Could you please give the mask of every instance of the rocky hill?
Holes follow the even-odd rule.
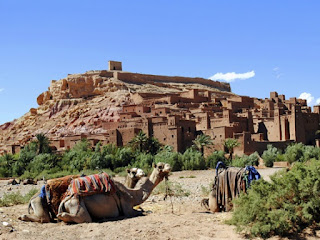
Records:
[[[11,122],[6,123],[0,126],[0,151],[4,152],[5,146],[14,145],[23,145],[34,137],[37,133],[45,133],[50,138],[56,138],[84,133],[101,133],[104,131],[101,126],[101,122],[105,121],[110,122],[118,121],[119,117],[119,112],[123,105],[134,104],[133,94],[138,93],[162,93],[166,94],[183,92],[192,89],[204,89],[216,92],[218,96],[232,95],[229,84],[198,78],[174,77],[139,74],[117,71],[103,71],[89,71],[83,74],[69,74],[67,77],[57,81],[52,80],[49,89],[37,97],[38,108],[33,108],[22,117]]]

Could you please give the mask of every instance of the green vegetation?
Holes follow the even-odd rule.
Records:
[[[239,199],[235,200],[236,208],[230,223],[236,225],[238,230],[247,233],[250,237],[259,236],[265,238],[274,235],[284,236],[290,234],[295,234],[300,232],[307,227],[316,227],[320,219],[320,160],[313,159],[305,163],[297,162],[290,171],[283,171],[271,177],[270,183],[263,180],[255,181],[247,194],[243,194]]]
[[[237,139],[228,138],[226,139],[225,139],[223,143],[225,148],[229,154],[229,160],[232,161],[233,154],[234,150],[235,147],[239,146],[239,143]]]
[[[155,195],[163,194],[164,195],[168,194],[168,196],[182,197],[186,197],[190,195],[190,192],[182,187],[181,184],[175,182],[169,181],[163,181],[153,190],[152,194]]]
[[[209,135],[201,134],[202,135],[198,135],[194,141],[193,139],[194,146],[202,155],[203,157],[204,153],[204,147],[209,147],[207,146],[213,145],[213,143],[210,136]]]
[[[38,191],[37,189],[33,188],[27,194],[23,196],[20,192],[14,193],[9,193],[8,195],[6,192],[2,198],[0,198],[0,207],[6,207],[15,205],[19,204],[23,204],[29,202],[29,201],[33,195],[35,195]]]
[[[212,141],[208,135],[198,135],[194,141],[194,145],[182,153],[173,151],[173,147],[169,146],[161,146],[158,140],[153,137],[149,137],[141,131],[129,142],[128,146],[118,147],[112,144],[104,145],[98,143],[93,149],[90,142],[84,139],[80,141],[71,149],[61,154],[53,153],[49,147],[49,141],[44,134],[38,134],[35,141],[31,142],[24,147],[19,154],[6,154],[0,157],[0,177],[18,177],[21,179],[31,178],[38,179],[46,178],[47,179],[65,176],[65,175],[87,173],[95,173],[103,170],[108,172],[112,175],[116,174],[125,175],[125,169],[133,166],[141,168],[147,173],[151,170],[152,163],[163,162],[169,163],[172,167],[172,171],[191,170],[200,170],[204,169],[215,168],[217,163],[221,161],[230,166],[244,167],[247,165],[257,165],[259,161],[259,155],[256,153],[246,156],[247,155],[233,157],[234,148],[239,145],[237,139],[225,139],[224,145],[229,154],[229,158],[225,158],[226,154],[224,151],[213,151],[210,155],[205,157],[203,154],[205,147],[212,146]],[[320,159],[320,149],[310,146],[305,146],[300,143],[290,145],[283,154],[277,149],[270,145],[262,156],[265,162],[266,166],[272,166],[274,161],[304,162],[312,158]]]
[[[232,161],[232,164],[230,165],[237,167],[254,166],[258,166],[259,162],[259,154],[256,152],[248,156],[246,155],[244,155],[241,157],[236,156]]]

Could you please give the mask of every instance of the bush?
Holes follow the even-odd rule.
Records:
[[[290,164],[297,161],[299,162],[303,162],[305,160],[304,158],[304,154],[305,146],[301,143],[296,143],[298,144],[293,144],[288,146],[286,149],[284,156],[285,161],[289,162]]]
[[[141,152],[134,158],[136,159],[133,165],[135,167],[141,168],[142,169],[146,171],[144,172],[148,172],[151,168],[154,161],[154,156],[152,154]]]
[[[168,194],[168,196],[181,197],[187,197],[190,195],[190,191],[187,190],[182,187],[180,183],[169,181],[163,181],[153,190],[152,194],[155,195],[164,194]]]
[[[232,164],[231,165],[235,167],[255,166],[258,166],[259,162],[259,154],[256,152],[248,156],[246,155],[244,155],[241,157],[236,156],[235,159],[232,160]]]
[[[274,162],[276,161],[277,157],[278,153],[279,155],[279,150],[275,147],[274,147],[270,144],[267,145],[267,150],[264,151],[262,155],[262,158],[266,167],[272,167]]]
[[[206,169],[206,164],[204,158],[201,153],[191,148],[190,148],[186,150],[182,156],[182,170],[201,170]]]
[[[38,192],[38,190],[34,188],[30,190],[26,195],[22,196],[20,192],[12,193],[8,193],[10,194],[5,193],[3,197],[0,200],[0,207],[6,206],[4,207],[12,206],[14,205],[27,203],[31,198],[34,195]]]
[[[91,159],[93,155],[93,153],[90,147],[90,143],[86,140],[84,139],[80,141],[69,151],[67,152],[63,155],[62,163],[63,161],[63,168],[67,170],[75,170],[80,171],[83,169],[90,168],[91,164]]]
[[[300,232],[305,228],[312,225],[320,220],[320,162],[312,159],[309,163],[298,163],[294,165],[291,171],[282,171],[271,177],[271,183],[262,180],[254,181],[247,194],[242,195],[234,201],[237,206],[229,223],[236,225],[239,231],[244,231],[251,236],[260,236],[264,238],[274,235],[278,235],[283,236],[287,234],[295,234]]]
[[[177,152],[173,152],[172,148],[166,147],[167,148],[163,148],[159,153],[155,155],[155,163],[162,162],[169,163],[172,169],[172,171],[181,171],[182,169],[182,159],[181,154]]]
[[[220,161],[224,162],[225,165],[229,165],[229,164],[226,158],[225,157],[225,152],[223,151],[215,151],[210,155],[208,156],[206,160],[206,164],[207,168],[215,168],[218,162]]]

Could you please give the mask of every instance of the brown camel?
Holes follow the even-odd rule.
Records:
[[[55,203],[50,206],[49,205],[46,197],[42,198],[40,196],[40,191],[33,196],[29,202],[28,209],[28,215],[21,215],[18,219],[25,221],[30,221],[34,222],[47,223],[53,220],[55,214],[57,214],[58,207],[61,201],[55,201]],[[66,184],[61,184],[57,187],[53,187],[52,191],[54,195],[58,195],[62,197],[72,179],[79,177],[81,175],[70,175],[61,178],[48,180],[47,185],[51,185],[51,187],[54,183],[61,182],[66,182]],[[142,169],[136,168],[132,168],[127,170],[128,174],[126,177],[125,184],[128,188],[134,188],[139,180],[145,175]],[[56,191],[57,188],[59,188],[59,192]],[[33,210],[33,214],[31,214],[31,210]]]
[[[221,169],[215,179],[214,183],[208,197],[202,200],[201,205],[203,206],[208,210],[212,212],[229,211],[232,209],[232,200],[238,197],[241,192],[246,192],[246,186],[244,178],[244,174],[245,170],[244,168],[230,167],[221,171]]]
[[[25,221],[45,223],[52,221],[57,211],[63,195],[67,189],[72,179],[79,177],[81,175],[69,175],[64,177],[48,180],[46,185],[44,185],[42,190],[38,191],[30,200],[28,206],[28,215],[21,215],[18,219]],[[50,194],[49,201],[47,196],[48,192]],[[33,214],[31,214],[31,210],[33,210]]]
[[[145,174],[143,170],[139,168],[129,168],[131,169],[127,169],[128,176],[127,174],[125,181],[125,185],[129,188],[134,188],[139,180],[143,177],[145,176]]]
[[[152,191],[163,179],[167,177],[171,169],[170,164],[158,163],[154,168],[150,176],[142,178],[134,189],[129,189],[122,184],[115,181],[116,190],[116,194],[98,194],[80,197],[73,195],[63,200],[60,204],[57,217],[64,222],[76,222],[74,223],[92,222],[92,219],[98,219],[115,218],[120,216],[131,217],[141,215],[141,212],[132,208],[142,203],[148,198]]]

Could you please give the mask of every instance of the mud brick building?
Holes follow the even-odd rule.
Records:
[[[173,146],[174,150],[182,152],[192,145],[192,142],[198,134],[207,134],[213,139],[214,148],[206,149],[206,155],[215,149],[224,150],[223,141],[228,138],[237,138],[241,145],[235,149],[235,154],[250,154],[257,151],[261,154],[270,143],[279,148],[284,148],[292,142],[300,142],[304,144],[320,146],[315,132],[320,129],[320,106],[314,106],[312,111],[305,100],[294,98],[286,99],[284,95],[280,95],[276,92],[271,92],[269,98],[263,99],[241,96],[232,93],[229,84],[201,78],[175,77],[126,72],[122,71],[122,62],[109,61],[109,70],[89,71],[84,74],[74,74],[58,81],[52,81],[49,89],[37,98],[40,109],[33,109],[30,114],[26,116],[36,127],[35,120],[41,111],[48,115],[42,119],[60,119],[56,116],[69,116],[70,123],[61,122],[59,125],[62,129],[78,127],[86,132],[75,133],[71,131],[58,135],[59,127],[52,127],[52,134],[48,136],[54,149],[61,151],[72,148],[77,142],[84,138],[89,140],[93,147],[99,142],[106,144],[112,143],[118,146],[125,146],[140,131],[156,138],[163,144]],[[0,150],[12,153],[19,152],[25,141],[11,137],[8,141],[13,143],[4,146],[0,146]],[[90,98],[101,97],[93,102],[100,107],[94,112],[94,116],[90,115]],[[2,126],[3,132],[12,127],[15,132],[18,128],[10,122]],[[107,96],[118,90],[121,94],[109,101],[106,100]],[[20,135],[25,139],[32,139],[32,131],[23,130],[27,133]],[[117,97],[125,95],[121,103],[117,102]],[[144,92],[142,86],[153,86]],[[109,105],[105,108],[99,101]],[[162,89],[162,91],[150,91],[153,89]],[[84,106],[84,110],[80,109],[79,105]],[[77,110],[70,110],[73,106]]]

